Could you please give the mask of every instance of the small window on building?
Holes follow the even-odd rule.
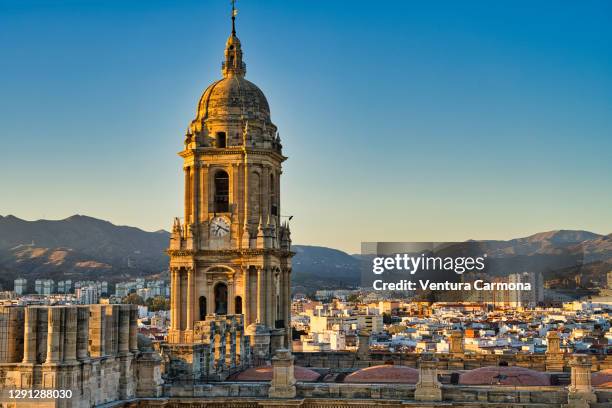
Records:
[[[217,132],[216,135],[216,147],[219,148],[226,148],[227,143],[226,142],[226,133],[224,132]]]
[[[236,296],[235,299],[235,314],[242,314],[242,300],[241,296]]]
[[[200,320],[206,320],[207,308],[207,303],[206,298],[205,296],[201,296],[199,299],[199,308]]]

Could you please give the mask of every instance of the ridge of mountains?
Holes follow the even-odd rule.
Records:
[[[9,215],[0,217],[0,283],[5,290],[12,288],[14,279],[24,276],[32,286],[34,280],[40,278],[83,280],[88,279],[103,279],[112,282],[153,275],[163,276],[168,264],[168,257],[165,252],[169,242],[169,233],[165,231],[147,232],[135,227],[115,225],[107,221],[83,215],[75,215],[62,220],[46,220],[28,221]],[[554,279],[556,274],[575,274],[570,265],[558,264],[554,272],[542,263],[542,259],[561,256],[580,260],[581,271],[589,270],[597,276],[612,269],[612,234],[602,235],[586,231],[564,230],[537,233],[527,237],[508,240],[476,241],[483,250],[510,268],[520,260],[536,270],[540,269]],[[293,245],[292,250],[297,253],[293,259],[293,285],[306,290],[348,287],[359,285],[362,259],[360,255],[351,255],[339,250],[320,246]]]

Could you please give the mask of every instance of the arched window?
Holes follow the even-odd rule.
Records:
[[[214,194],[214,212],[229,212],[229,176],[225,171],[221,170],[215,174],[214,181],[214,185],[215,189]]]
[[[200,320],[204,320],[206,319],[207,309],[207,303],[206,298],[205,296],[201,296],[199,299],[199,310]]]
[[[222,315],[227,314],[227,293],[228,291],[227,286],[223,283],[219,283],[214,287],[215,303],[215,314]]]
[[[273,174],[270,174],[270,185],[269,189],[270,193],[270,214],[274,216],[278,216],[278,209],[276,201],[276,192],[275,179]]]
[[[226,133],[224,132],[217,132],[216,135],[216,147],[219,148],[226,148],[227,143],[226,138]]]
[[[241,296],[236,296],[235,299],[235,314],[242,314],[242,300]]]

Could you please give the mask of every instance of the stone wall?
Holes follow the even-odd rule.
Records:
[[[252,356],[251,336],[245,334],[243,315],[207,315],[206,320],[195,322],[193,343],[165,343],[160,345],[160,351],[164,358],[164,370],[163,375],[166,381],[174,383],[193,383],[213,381],[222,381],[231,375],[246,368],[251,366]]]
[[[506,362],[511,366],[518,366],[533,369],[539,371],[562,371],[570,371],[571,354],[561,354],[560,366],[549,364],[549,360],[554,357],[556,363],[558,356],[551,356],[543,354],[489,355],[484,354],[450,353],[436,353],[437,363],[438,368],[442,370],[468,370],[486,366],[495,366],[502,362]],[[322,367],[334,369],[343,368],[361,368],[393,362],[395,364],[418,368],[418,361],[420,354],[414,353],[404,353],[370,352],[364,355],[356,352],[318,352],[314,353],[302,352],[294,352],[295,364],[304,367]],[[612,368],[612,355],[590,355],[591,368],[593,372]],[[552,366],[556,370],[551,370]]]
[[[137,347],[137,313],[134,305],[89,305],[85,306],[6,306],[0,308],[0,385],[5,389],[28,389],[71,390],[73,396],[69,399],[44,401],[44,407],[87,407],[137,396],[152,397],[161,395],[161,388],[159,368],[160,360],[155,353],[141,353]],[[16,406],[31,407],[32,400],[15,401]]]
[[[518,408],[560,408],[568,402],[568,390],[562,387],[457,386],[442,386],[442,402],[414,401],[415,386],[399,384],[347,384],[325,383],[296,383],[297,394],[295,399],[267,399],[270,383],[246,383],[226,382],[216,384],[202,384],[194,386],[172,387],[172,394],[156,400],[141,399],[135,406],[139,408],[152,407],[188,407],[192,404],[205,403],[205,407],[266,407],[270,406],[283,407],[321,408],[356,407],[424,407],[443,406],[481,408],[507,408],[511,406]],[[592,404],[590,408],[609,408],[612,404],[612,391],[596,391],[598,401]]]

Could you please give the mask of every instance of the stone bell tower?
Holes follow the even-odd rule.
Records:
[[[243,315],[245,327],[253,333],[269,334],[272,350],[290,345],[290,309],[291,241],[288,223],[282,221],[280,207],[280,180],[284,158],[277,128],[271,121],[269,105],[263,93],[257,86],[245,79],[246,70],[240,41],[236,35],[234,10],[232,16],[232,32],[226,43],[222,72],[223,78],[211,84],[204,92],[198,104],[195,118],[188,127],[184,141],[184,148],[179,154],[183,159],[184,181],[184,218],[174,220],[169,250],[171,285],[171,325],[168,338],[169,343],[197,343],[196,328],[198,323],[213,315]]]

